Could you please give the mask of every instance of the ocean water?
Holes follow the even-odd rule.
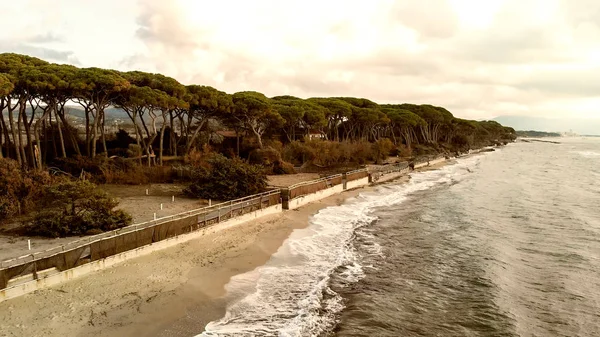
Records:
[[[438,170],[411,174],[410,183],[383,185],[337,206],[324,209],[312,217],[308,228],[294,232],[267,264],[251,272],[234,277],[227,286],[230,300],[225,317],[208,324],[201,336],[600,336],[600,139],[575,139],[561,139],[561,144],[537,143],[515,143],[493,152],[458,160]]]

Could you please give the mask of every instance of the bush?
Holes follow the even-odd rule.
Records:
[[[305,143],[297,141],[292,141],[291,143],[287,144],[284,148],[282,152],[283,156],[283,160],[290,162],[295,165],[300,166],[307,162],[312,162],[315,157],[314,149],[309,146]]]
[[[73,156],[75,157],[57,158],[53,161],[52,165],[69,174],[75,177],[79,176],[84,172],[89,174],[94,177],[103,177],[103,170],[107,168],[109,159],[103,156],[98,156],[92,159],[84,156]]]
[[[208,168],[207,160],[215,153],[209,145],[205,144],[200,151],[193,147],[184,157],[184,163],[191,166],[196,168],[203,167]]]
[[[257,149],[252,151],[249,156],[249,161],[251,164],[260,165],[264,167],[267,174],[295,174],[294,166],[290,163],[286,162],[281,158],[281,154],[275,149],[271,147],[267,147],[263,149]]]
[[[40,197],[42,186],[50,183],[52,179],[47,172],[37,170],[25,171],[20,168],[17,162],[11,159],[0,159],[0,220],[2,220],[18,214],[23,214],[34,207],[38,198]]]
[[[390,153],[394,147],[394,145],[391,140],[387,138],[382,138],[384,139],[379,139],[379,140],[372,144],[372,149],[375,162],[378,163],[382,160],[383,160],[387,159]]]
[[[239,198],[250,195],[260,193],[266,190],[267,184],[267,177],[262,167],[245,162],[238,158],[231,159],[219,154],[213,154],[207,160],[208,168],[203,167],[197,168],[194,172],[193,183],[188,186],[184,191],[189,196],[207,199],[228,200]]]
[[[366,141],[350,142],[337,142],[317,139],[315,140],[306,140],[304,143],[296,141],[290,143],[284,149],[284,159],[298,165],[302,165],[305,163],[310,163],[323,168],[327,168],[337,166],[353,163],[362,165],[377,158],[385,153],[387,155],[391,149],[389,140],[382,140],[378,147],[375,147],[370,143]],[[387,152],[383,151],[387,149]]]
[[[73,235],[82,235],[93,232],[114,230],[129,225],[132,221],[131,216],[121,210],[113,210],[119,203],[111,198],[104,192],[96,188],[95,184],[85,181],[67,181],[45,187],[41,202],[46,208],[42,211],[37,213],[27,231],[32,235],[37,235],[51,237],[63,237]]]

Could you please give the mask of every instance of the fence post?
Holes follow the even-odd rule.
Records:
[[[230,219],[233,218],[233,200],[231,200],[230,203]]]
[[[218,221],[220,224],[221,220],[221,206],[219,206],[218,209]]]

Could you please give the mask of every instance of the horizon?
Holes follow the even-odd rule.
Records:
[[[303,98],[344,96],[363,97],[382,104],[407,102],[447,107],[456,117],[480,120],[509,115],[522,115],[549,118],[597,119],[600,94],[596,79],[600,76],[600,47],[595,43],[600,37],[600,4],[590,0],[575,3],[564,0],[495,0],[484,4],[471,0],[437,0],[434,6],[416,1],[377,0],[369,3],[332,1],[325,3],[291,1],[283,4],[270,0],[248,3],[237,1],[202,4],[189,0],[178,0],[167,4],[159,0],[137,1],[108,0],[100,6],[67,0],[51,3],[29,0],[7,5],[0,35],[0,50],[31,55],[53,62],[79,66],[157,72],[176,78],[180,83],[209,85],[229,93],[248,90],[263,92],[268,96],[291,95]],[[95,22],[111,22],[111,25],[97,25],[86,20],[92,14]],[[27,10],[28,16],[16,15]]]

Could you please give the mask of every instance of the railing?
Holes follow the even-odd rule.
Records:
[[[287,200],[291,200],[295,198],[309,194],[335,186],[343,183],[343,174],[337,174],[330,176],[326,177],[315,180],[303,182],[296,184],[292,185],[285,189],[283,189],[284,192],[282,193]]]
[[[281,200],[281,190],[271,191],[234,200],[199,209],[181,213],[151,221],[136,224],[116,230],[80,239],[58,247],[8,260],[2,261],[0,267],[0,289],[6,288],[8,281],[13,278],[30,274],[36,278],[36,272],[54,267],[61,271],[140,247],[193,231],[202,228],[267,207],[280,204]]]
[[[361,179],[369,176],[368,170],[366,169],[360,169],[356,170],[350,171],[344,174],[346,182]]]

